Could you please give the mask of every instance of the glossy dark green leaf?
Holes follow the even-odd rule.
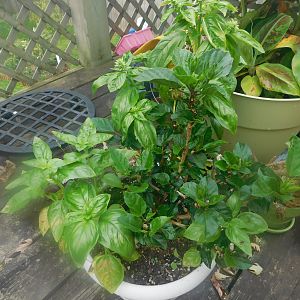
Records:
[[[73,211],[80,210],[84,209],[89,202],[96,196],[96,192],[94,186],[87,182],[81,181],[70,181],[66,186],[64,190],[64,201],[68,208]]]
[[[239,248],[246,254],[250,256],[252,256],[252,252],[251,243],[248,235],[246,231],[239,228],[238,227],[229,225],[225,230],[225,233],[228,239]]]
[[[132,214],[126,213],[126,215],[122,215],[122,216],[118,218],[118,220],[123,228],[127,229],[133,232],[142,232],[143,229],[142,228],[143,223],[142,219]]]
[[[181,49],[184,45],[186,41],[187,35],[186,31],[180,30],[176,30],[178,31],[175,31],[171,34],[163,37],[162,39],[155,48],[155,49],[151,51],[148,61],[149,65],[152,67],[165,67],[171,62],[173,53],[175,49],[179,48]]]
[[[153,175],[154,180],[161,185],[165,185],[169,183],[170,181],[170,176],[166,173],[157,173]]]
[[[120,131],[122,127],[122,122],[126,115],[130,110],[137,102],[139,98],[139,96],[138,91],[136,87],[129,86],[125,86],[119,91],[118,92],[115,100],[112,107],[112,121],[115,128]]]
[[[149,234],[150,236],[154,236],[168,221],[169,223],[170,217],[162,216],[161,216],[153,219],[150,224],[150,229]]]
[[[65,233],[64,235],[66,239],[67,247],[73,260],[77,266],[82,266],[84,263],[88,255],[95,245],[97,241],[98,237],[98,228],[96,222],[93,220],[82,220],[82,221],[75,223],[69,225],[65,227]]]
[[[129,230],[122,225],[122,222],[119,221],[119,217],[126,216],[126,213],[124,209],[118,206],[111,206],[108,210],[101,215],[99,222],[99,243],[103,246],[117,253],[125,259],[130,260],[134,260],[138,258],[138,253],[136,252],[134,240],[133,236],[130,230]]]
[[[114,293],[122,282],[124,278],[124,268],[122,264],[119,259],[114,256],[109,254],[104,255],[96,256],[93,261],[93,271],[101,284],[105,289],[111,293]]]
[[[256,197],[269,197],[273,195],[279,189],[280,183],[278,178],[273,177],[265,175],[260,171],[259,170],[256,181],[252,184],[252,195]]]
[[[122,183],[119,177],[116,175],[112,173],[108,173],[104,175],[103,176],[101,179],[102,182],[107,185],[111,187],[120,188],[122,188]]]
[[[156,130],[153,124],[149,121],[145,121],[135,120],[134,123],[134,132],[137,139],[142,146],[146,149],[151,149],[156,146],[157,137]]]
[[[232,253],[228,250],[226,250],[224,256],[224,261],[226,266],[228,267],[240,269],[245,270],[252,266],[253,263],[248,259],[242,256],[240,256],[234,253]]]
[[[58,174],[59,177],[63,183],[65,183],[70,180],[74,179],[78,179],[91,178],[96,176],[96,174],[93,169],[89,166],[83,163],[75,163],[67,165],[59,169]]]
[[[246,212],[239,214],[238,219],[242,221],[245,224],[241,228],[245,230],[247,233],[252,234],[257,234],[265,232],[268,228],[268,226],[266,222],[260,215],[250,212]]]
[[[126,204],[129,208],[132,214],[137,216],[141,216],[145,213],[147,206],[145,201],[139,194],[130,192],[124,192],[124,200]]]
[[[116,170],[118,172],[122,174],[128,174],[130,171],[129,157],[127,157],[125,152],[121,149],[111,148],[110,151],[111,158],[113,162],[113,166]]]
[[[182,265],[185,267],[190,267],[195,268],[199,266],[200,266],[201,262],[201,258],[200,253],[196,248],[191,248],[185,252],[182,261]]]
[[[155,81],[168,84],[169,83],[173,83],[177,85],[181,85],[181,83],[173,73],[171,69],[158,67],[156,68],[148,68],[142,71],[135,79],[138,82],[148,82]]]
[[[235,37],[238,42],[240,41],[244,43],[249,45],[257,50],[258,52],[263,53],[265,52],[265,50],[263,46],[249,33],[246,31],[245,30],[236,28],[236,29],[233,34],[234,38]]]
[[[143,151],[137,161],[137,166],[142,170],[151,170],[153,168],[154,164],[154,160],[152,151],[146,149],[146,150]]]
[[[99,132],[106,133],[114,133],[114,130],[113,125],[111,119],[107,118],[103,118],[97,117],[98,118],[93,118],[92,120],[95,126],[97,131]]]

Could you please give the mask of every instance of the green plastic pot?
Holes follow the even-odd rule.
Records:
[[[251,148],[256,158],[260,161],[266,163],[279,154],[286,148],[286,143],[293,134],[297,134],[300,130],[300,98],[290,99],[277,99],[249,96],[238,93],[233,93],[233,104],[238,116],[238,128],[236,134],[233,135],[228,132],[225,133],[224,138],[228,143],[225,147],[225,150],[231,150],[237,142],[248,144]]]
[[[264,219],[265,219],[267,223],[269,228],[269,232],[274,233],[282,233],[287,231],[291,229],[293,226],[295,222],[295,218],[299,216],[300,216],[300,207],[288,207],[278,203],[273,203],[270,207],[267,213],[261,214]]]

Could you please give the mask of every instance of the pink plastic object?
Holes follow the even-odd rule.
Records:
[[[115,52],[119,56],[129,51],[134,51],[147,42],[153,39],[154,37],[150,27],[148,27],[148,28],[134,32],[135,33],[128,34],[122,37],[116,47]]]

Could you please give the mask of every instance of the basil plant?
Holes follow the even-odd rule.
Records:
[[[139,259],[138,246],[167,248],[170,240],[184,239],[192,245],[185,255],[185,266],[198,267],[202,262],[208,266],[215,260],[222,266],[248,269],[251,265],[249,258],[252,254],[251,236],[266,231],[267,225],[264,219],[249,209],[249,202],[255,201],[254,184],[260,177],[262,166],[252,160],[251,150],[245,145],[237,144],[233,152],[226,152],[220,156],[220,148],[224,142],[220,139],[223,129],[235,132],[237,124],[237,117],[232,105],[231,96],[237,84],[232,69],[233,60],[229,53],[219,49],[213,49],[199,53],[194,53],[186,49],[175,49],[172,55],[170,68],[150,66],[148,54],[138,58],[128,54],[117,60],[113,71],[98,78],[93,85],[94,91],[104,85],[117,94],[112,107],[111,118],[86,119],[77,135],[53,132],[57,140],[69,145],[68,151],[58,158],[54,158],[49,146],[36,136],[33,142],[34,159],[23,162],[26,167],[21,176],[9,184],[5,189],[17,191],[10,199],[1,212],[13,213],[42,198],[47,198],[47,203],[40,213],[40,229],[43,235],[50,231],[56,241],[71,257],[77,266],[82,266],[89,254],[93,255],[93,271],[101,283],[109,292],[115,292],[124,277],[123,261],[133,261]]]

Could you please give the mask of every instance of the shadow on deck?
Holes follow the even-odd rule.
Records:
[[[82,270],[75,269],[69,259],[60,252],[50,235],[42,238],[38,231],[38,212],[43,203],[39,203],[20,216],[0,215],[0,300],[107,300],[117,300],[121,298],[109,294],[91,280],[87,274]],[[285,234],[279,235],[266,234],[263,238],[263,244],[262,251],[254,258],[265,270],[260,276],[256,276],[247,271],[242,272],[240,276],[229,283],[230,292],[226,300],[300,300],[300,222],[298,222],[294,229]],[[113,97],[105,88],[100,89],[94,96],[91,91],[91,82],[101,74],[108,71],[110,64],[90,70],[80,70],[42,86],[36,87],[37,90],[47,88],[61,88],[74,90],[85,95],[94,101],[96,109],[96,115],[102,117],[109,115]],[[177,299],[182,300],[215,300],[220,299],[208,279],[192,292]],[[0,200],[0,209],[5,205],[3,196]],[[19,161],[19,158],[9,157],[13,161]]]

